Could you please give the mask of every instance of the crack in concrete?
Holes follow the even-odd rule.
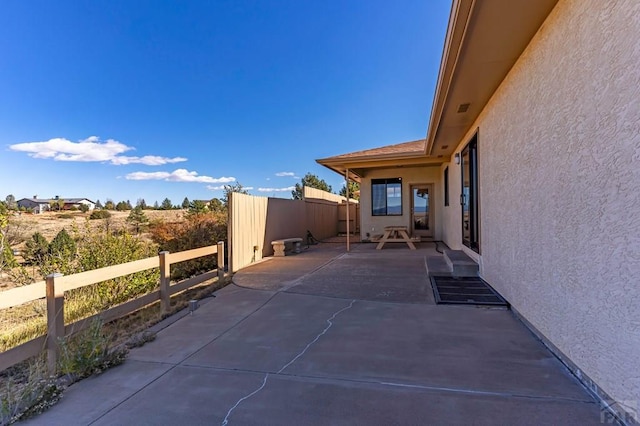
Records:
[[[335,312],[330,318],[325,321],[329,324],[311,341],[307,344],[305,348],[274,374],[279,375],[287,368],[307,352],[309,348],[319,340],[322,336],[326,334],[333,325],[333,320],[341,313],[351,308],[357,300],[352,299],[349,305]],[[230,408],[221,424],[222,426],[226,426],[229,422],[229,418],[233,411],[245,400],[250,398],[262,390],[266,385],[269,377],[271,373],[266,373],[262,383],[257,389],[241,398]]]

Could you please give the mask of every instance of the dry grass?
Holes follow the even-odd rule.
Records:
[[[46,300],[37,300],[20,306],[0,311],[0,352],[5,351],[42,335],[46,334]],[[163,319],[165,315],[161,315],[158,301],[129,315],[105,325],[110,330],[114,324],[112,332],[116,339],[120,343],[132,335],[140,332]],[[78,292],[75,297],[65,297],[65,324],[69,324],[100,312],[99,307],[102,306],[98,296],[91,292],[91,287],[86,287],[83,292]],[[215,277],[213,280],[206,281],[172,297],[170,314],[174,313],[187,306],[189,300],[203,298],[225,285],[224,281],[220,284]]]
[[[63,228],[72,235],[73,228],[85,232],[85,226],[88,232],[98,232],[107,229],[114,231],[124,229],[132,231],[132,227],[126,221],[131,211],[110,211],[112,217],[108,219],[102,219],[88,220],[90,213],[83,213],[79,211],[66,211],[62,212],[47,212],[40,214],[31,214],[23,213],[12,217],[10,222],[13,230],[20,235],[22,242],[13,246],[12,249],[23,250],[26,242],[34,233],[39,232],[50,242]],[[144,210],[145,214],[151,222],[158,221],[172,223],[184,221],[185,210]],[[18,285],[6,274],[0,273],[0,292],[13,288]],[[33,277],[33,282],[44,279],[36,273],[38,268],[27,266],[25,271]],[[151,241],[150,236],[144,229],[138,237],[144,241]],[[23,259],[17,255],[18,262],[22,263]]]
[[[64,212],[47,212],[40,214],[31,214],[23,213],[18,216],[14,216],[11,221],[21,225],[28,233],[27,238],[36,232],[40,232],[49,242],[62,229],[70,231],[75,221],[76,226],[82,227],[88,219],[90,213],[66,211]],[[111,229],[117,229],[130,228],[126,221],[131,211],[110,211],[112,217],[108,219],[101,219],[89,220],[90,229],[95,230],[104,230],[108,222]],[[144,212],[150,221],[159,220],[167,222],[179,222],[184,220],[184,214],[185,210],[145,210]]]

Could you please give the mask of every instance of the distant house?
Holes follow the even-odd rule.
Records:
[[[29,210],[36,214],[40,214],[51,209],[50,208],[51,202],[55,202],[62,199],[64,203],[60,210],[65,210],[80,209],[82,204],[88,206],[89,210],[95,209],[95,202],[92,201],[86,198],[66,198],[58,197],[47,199],[40,199],[35,196],[31,198],[24,198],[17,201],[18,208]]]
[[[82,204],[88,206],[88,210],[95,210],[95,202],[92,201],[86,198],[64,198],[64,206],[61,208],[64,210],[69,210],[75,208],[80,209]]]
[[[24,198],[17,201],[18,209],[25,209],[33,212],[34,213],[39,214],[49,210],[49,199],[39,199],[35,196],[32,198]]]

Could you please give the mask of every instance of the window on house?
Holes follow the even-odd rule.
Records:
[[[478,184],[478,138],[476,134],[465,148],[461,151],[461,164],[462,180],[461,195],[462,217],[462,228],[463,244],[476,252],[480,252],[479,240],[480,236],[479,223],[479,207]]]
[[[379,216],[402,215],[402,184],[401,178],[394,178],[390,179],[372,179],[372,216]]]
[[[444,181],[444,206],[449,206],[449,171],[447,166],[444,170],[443,183]]]

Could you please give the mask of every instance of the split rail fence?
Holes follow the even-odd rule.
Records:
[[[217,276],[221,280],[224,276],[224,243],[220,242],[214,245],[176,253],[160,252],[158,256],[65,276],[61,274],[54,274],[47,276],[45,281],[0,292],[0,309],[6,309],[46,297],[47,333],[4,352],[0,353],[0,372],[18,363],[40,354],[44,347],[47,353],[47,364],[49,371],[54,372],[58,361],[60,339],[88,328],[93,320],[98,319],[108,322],[124,316],[159,300],[162,312],[168,312],[170,308],[170,300],[171,296]],[[159,268],[160,276],[159,286],[157,290],[70,324],[64,325],[64,292],[154,268]],[[170,283],[170,268],[172,264],[212,255],[217,255],[217,270],[207,272],[176,283]]]

